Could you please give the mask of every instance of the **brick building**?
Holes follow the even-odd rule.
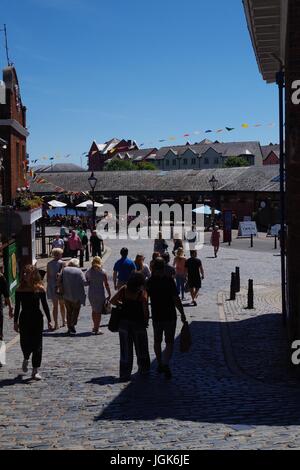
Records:
[[[139,149],[135,141],[122,139],[114,138],[102,144],[98,144],[95,140],[92,144],[90,150],[88,154],[88,171],[102,171],[104,166],[105,162],[113,157],[117,154],[121,152],[125,152],[134,150]]]
[[[26,178],[24,177],[26,170],[27,159],[26,146],[26,140],[29,134],[26,128],[26,108],[22,103],[18,79],[16,71],[12,65],[3,70],[3,81],[1,81],[0,106],[0,137],[6,144],[2,146],[1,153],[3,169],[0,176],[1,188],[2,204],[10,204],[15,197],[17,188],[25,186]]]

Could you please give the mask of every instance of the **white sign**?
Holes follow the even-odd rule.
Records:
[[[256,236],[257,234],[257,229],[256,222],[251,221],[247,221],[245,222],[241,222],[239,223],[238,236],[246,237],[250,237],[252,235]]]
[[[278,236],[278,233],[281,227],[280,224],[276,224],[276,225],[271,226],[271,230],[270,235],[273,236]]]

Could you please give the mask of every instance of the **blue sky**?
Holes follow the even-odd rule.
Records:
[[[28,145],[30,159],[71,154],[70,160],[79,164],[81,154],[88,150],[92,141],[103,142],[113,137],[132,138],[139,142],[158,146],[158,140],[172,136],[178,137],[174,144],[198,141],[206,137],[212,140],[259,140],[263,143],[278,142],[276,86],[266,84],[259,73],[248,33],[241,0],[184,0],[60,0],[2,0],[2,20],[8,27],[10,57],[17,69],[23,102],[28,107],[28,123],[30,134]],[[218,129],[226,126],[238,128],[230,133],[206,134],[202,132],[187,139],[179,137],[197,130]],[[263,127],[242,129],[241,123],[263,123]],[[5,52],[2,46],[0,56],[2,69],[6,64]],[[276,127],[267,126],[274,121]]]

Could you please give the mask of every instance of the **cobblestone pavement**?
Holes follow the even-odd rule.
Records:
[[[104,336],[91,336],[91,317],[89,305],[81,311],[77,337],[67,337],[63,329],[53,333],[45,332],[42,371],[44,381],[32,382],[20,372],[22,358],[18,342],[8,349],[7,365],[0,370],[0,449],[151,449],[245,449],[300,448],[300,412],[298,383],[285,372],[282,364],[273,359],[284,357],[284,340],[278,342],[278,350],[274,357],[269,350],[276,347],[276,329],[281,330],[277,289],[280,267],[279,258],[270,253],[265,254],[221,248],[218,259],[212,258],[212,247],[206,246],[200,252],[206,274],[197,307],[190,307],[186,301],[186,314],[191,326],[193,345],[190,353],[180,354],[177,339],[172,366],[174,377],[170,382],[157,375],[152,345],[153,337],[151,325],[148,330],[152,363],[151,375],[146,378],[133,377],[131,382],[121,384],[117,381],[119,352],[118,335],[109,332],[106,327],[107,317],[103,319]],[[244,312],[245,292],[241,291],[236,302],[226,302],[231,272],[240,265],[242,289],[250,278],[254,279],[256,310]],[[132,257],[139,250],[149,259],[152,247],[148,241],[127,243]],[[114,241],[109,243],[112,253],[105,263],[107,271],[111,276],[113,263],[123,242]],[[8,339],[13,326],[6,321]],[[269,331],[275,332],[270,345]],[[177,333],[181,330],[178,322]]]

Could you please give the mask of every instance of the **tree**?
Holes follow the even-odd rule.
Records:
[[[155,165],[153,163],[147,162],[141,162],[135,165],[137,170],[155,170],[157,169]]]
[[[156,168],[154,164],[147,162],[143,162],[135,163],[131,161],[127,160],[123,160],[113,159],[111,161],[105,164],[104,169],[106,171],[126,171],[147,170],[155,170]]]
[[[249,164],[245,158],[236,156],[231,156],[226,159],[224,166],[228,168],[237,167],[242,167],[249,166]]]
[[[122,160],[114,159],[109,162],[105,164],[104,169],[106,171],[131,171],[136,170],[136,168],[131,161],[126,160]]]

